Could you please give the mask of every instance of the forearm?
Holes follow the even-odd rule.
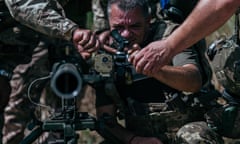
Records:
[[[153,77],[165,84],[171,87],[181,91],[194,92],[198,91],[201,87],[202,84],[201,77],[200,73],[196,67],[190,64],[188,64],[192,66],[183,66],[179,67],[175,66],[176,67],[170,66],[165,66],[158,72],[153,75]]]
[[[37,31],[42,33],[53,37],[62,38],[66,40],[70,40],[72,37],[72,32],[77,26],[77,24],[68,19],[64,16],[64,12],[63,9],[57,1],[53,0],[41,0],[43,1],[37,3],[32,0],[23,0],[19,1],[11,0],[5,0],[5,2],[11,14],[16,20],[25,25]]]
[[[189,47],[204,37],[208,35],[214,31],[226,22],[234,13],[240,4],[240,1],[236,0],[225,0],[221,1],[201,0],[199,3],[193,11],[180,27],[178,27],[167,39],[167,43],[172,46],[170,46],[170,48],[174,54],[175,55],[183,50],[188,47]]]

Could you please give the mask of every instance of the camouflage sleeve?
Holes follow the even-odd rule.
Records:
[[[5,0],[5,2],[12,16],[18,21],[24,25],[25,25],[37,31],[52,37],[58,38],[62,38],[66,40],[71,40],[73,30],[78,27],[78,25],[69,19],[65,17],[65,14],[63,9],[59,2],[56,0]],[[64,3],[64,0],[60,1]]]
[[[104,30],[109,28],[107,16],[107,0],[92,0],[92,4],[93,18],[93,30],[96,32]]]

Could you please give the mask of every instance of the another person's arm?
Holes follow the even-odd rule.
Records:
[[[39,1],[35,0],[21,0],[17,1],[11,0],[4,0],[12,16],[18,21],[22,24],[27,26],[37,31],[52,37],[64,39],[73,42],[78,50],[78,51],[87,56],[89,56],[91,52],[96,50],[99,46],[99,43],[94,34],[90,30],[86,29],[79,28],[77,24],[66,17],[64,11],[62,7],[57,0],[43,0]],[[62,1],[66,3],[68,2]]]
[[[214,1],[208,0],[200,0],[198,4],[191,14],[189,16],[183,23],[180,27],[173,32],[171,36],[170,36],[165,40],[169,42],[169,43],[171,50],[174,54],[175,55],[185,49],[189,47],[201,39],[210,34],[216,30],[226,22],[235,12],[240,5],[240,1],[234,0],[222,0],[224,1],[218,0]]]
[[[61,38],[68,40],[72,39],[72,34],[74,29],[78,28],[78,25],[69,19],[65,17],[65,13],[61,5],[55,0],[40,0],[42,1],[34,0],[21,0],[17,1],[13,0],[5,0],[5,2],[12,16],[18,21],[22,24],[23,24],[35,30],[50,36]]]
[[[137,71],[146,74],[150,75],[157,72],[162,66],[168,64],[171,60],[173,56],[192,45],[218,28],[226,22],[234,13],[240,5],[240,1],[236,0],[217,0],[213,1],[209,0],[200,0],[198,4],[193,11],[188,17],[167,39],[158,41],[150,44],[137,54],[134,59]]]
[[[171,87],[180,91],[195,92],[199,91],[202,85],[203,81],[202,82],[201,68],[199,62],[199,56],[198,52],[193,47],[190,48],[176,55],[172,60],[172,64],[164,65],[163,67],[159,68],[157,72],[149,74],[148,76],[152,77]],[[130,52],[130,61],[142,50],[136,50],[134,52]],[[137,47],[133,48],[137,49]],[[135,65],[135,63],[132,64]]]

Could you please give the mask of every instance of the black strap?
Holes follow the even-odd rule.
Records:
[[[238,9],[235,13],[235,29],[234,34],[236,38],[235,39],[236,44],[240,45],[239,32],[239,27],[240,29],[239,24],[239,20],[240,12],[240,8],[238,8]]]

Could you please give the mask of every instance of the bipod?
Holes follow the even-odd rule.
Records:
[[[58,139],[54,141],[51,141],[51,144],[77,144],[78,138],[78,134],[76,134],[77,129],[78,130],[86,130],[84,129],[96,130],[97,126],[96,125],[96,118],[95,118],[91,116],[86,112],[79,112],[69,111],[71,112],[67,112],[64,114],[56,115],[56,116],[49,120],[44,120],[46,121],[40,122],[38,120],[37,124],[32,132],[21,141],[20,144],[32,144],[39,137],[40,137],[43,132],[58,132],[63,135],[63,139]]]

